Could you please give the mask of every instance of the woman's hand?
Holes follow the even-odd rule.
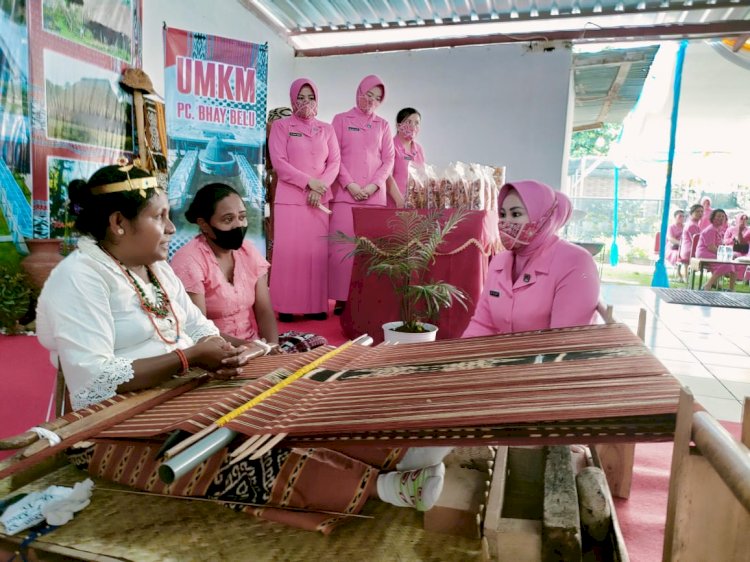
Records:
[[[366,198],[368,198],[377,192],[379,188],[376,184],[368,184],[363,188],[363,192],[366,194]]]
[[[239,363],[239,357],[248,349],[244,346],[236,347],[218,335],[205,337],[185,352],[190,364],[200,367],[214,374],[215,378],[228,379],[240,373],[238,366],[245,363]]]
[[[314,207],[318,207],[321,200],[321,196],[318,192],[310,190],[308,193],[307,201],[308,205]]]
[[[367,198],[367,194],[363,190],[363,188],[356,183],[352,182],[345,187],[350,193],[353,198],[358,201],[364,200]]]
[[[396,208],[397,208],[401,209],[405,207],[405,200],[401,193],[397,191],[397,192],[393,194],[393,198]]]
[[[315,178],[311,178],[308,182],[308,186],[311,192],[314,192],[322,196],[327,191],[328,187],[324,182],[320,180]]]

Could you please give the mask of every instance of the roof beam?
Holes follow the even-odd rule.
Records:
[[[558,12],[554,17],[550,11],[538,11],[537,15],[532,17],[531,12],[522,10],[481,14],[477,14],[478,20],[472,20],[471,16],[463,16],[456,14],[457,18],[441,18],[441,23],[437,23],[434,19],[424,19],[418,27],[431,27],[438,26],[446,28],[457,25],[491,23],[489,22],[557,21],[573,18],[590,18],[593,23],[600,17],[606,16],[643,15],[667,14],[675,12],[690,12],[695,13],[716,12],[718,19],[725,10],[739,8],[737,0],[715,0],[714,4],[709,4],[704,0],[687,7],[683,2],[671,2],[666,5],[660,2],[647,2],[642,9],[633,4],[617,9],[613,6],[606,6],[596,12],[596,5],[580,7],[580,12]],[[367,27],[361,23],[353,22],[354,30],[365,32],[371,30],[373,26]],[[326,34],[353,30],[351,28],[339,28],[335,30],[325,29]],[[417,19],[405,21],[408,27],[417,27]],[[255,0],[269,5],[269,10],[273,11],[273,3],[266,0]],[[304,34],[308,32],[298,30],[292,30],[290,35]],[[419,17],[418,12],[409,4],[411,13]],[[394,20],[387,23],[398,27],[398,21]],[[328,22],[319,22],[320,27],[325,27]]]
[[[632,63],[628,62],[625,62],[620,65],[616,76],[612,83],[605,99],[600,109],[600,112],[597,118],[597,122],[606,122],[608,114],[614,100],[618,97],[620,89],[625,82],[630,71]]]
[[[544,31],[545,38],[549,41],[569,41],[581,43],[591,43],[613,41],[633,41],[686,38],[705,38],[739,34],[750,32],[750,21],[741,20],[699,24],[679,24],[648,26],[642,26],[556,31]],[[430,39],[363,45],[357,45],[317,48],[296,48],[296,56],[325,56],[437,48],[523,42],[532,42],[539,39],[539,32],[517,33],[511,36],[504,34]]]

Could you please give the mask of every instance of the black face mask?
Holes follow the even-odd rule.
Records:
[[[247,226],[243,227],[238,227],[228,230],[222,230],[212,227],[210,227],[215,237],[213,240],[219,247],[228,250],[236,250],[240,248],[244,240],[247,229]]]

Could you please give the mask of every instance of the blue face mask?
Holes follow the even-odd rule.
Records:
[[[247,226],[241,227],[237,227],[227,230],[222,230],[215,228],[212,225],[211,229],[214,235],[213,241],[220,247],[227,250],[236,250],[241,247],[245,237],[247,229]]]

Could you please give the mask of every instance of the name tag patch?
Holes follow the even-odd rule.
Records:
[[[350,131],[360,132],[360,128],[356,127],[353,127],[349,126],[348,129]]]
[[[500,292],[495,290],[490,290],[489,293],[490,296],[493,297],[498,297],[500,296]]]
[[[294,137],[301,137],[304,136],[300,133],[293,132],[289,132],[289,136]]]

